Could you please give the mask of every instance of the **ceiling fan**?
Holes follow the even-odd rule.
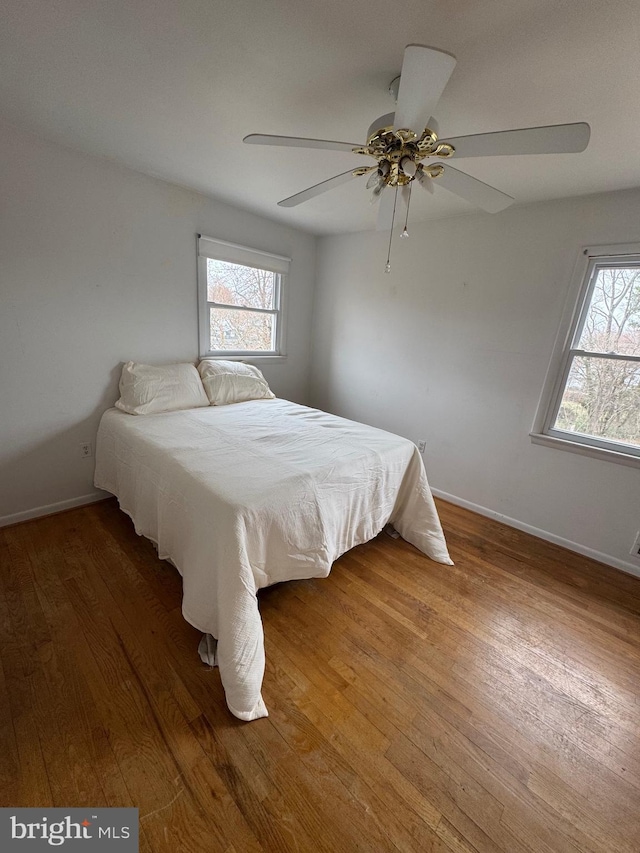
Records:
[[[243,141],[250,144],[327,149],[350,152],[372,158],[376,163],[346,171],[278,202],[282,207],[294,207],[354,178],[369,174],[367,187],[372,189],[374,198],[383,196],[378,218],[378,230],[392,230],[398,197],[405,206],[407,219],[412,186],[416,183],[433,193],[433,182],[490,213],[500,212],[515,201],[511,196],[451,166],[450,160],[486,156],[536,154],[575,153],[583,151],[589,143],[590,127],[585,122],[519,129],[440,139],[433,114],[457,61],[450,53],[420,45],[410,44],[405,49],[401,73],[390,85],[389,90],[396,98],[396,110],[375,120],[370,127],[366,144],[262,134],[249,134]],[[406,218],[403,236],[407,235]],[[388,187],[395,191],[383,193]]]

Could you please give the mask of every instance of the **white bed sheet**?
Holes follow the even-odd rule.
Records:
[[[437,562],[452,565],[420,456],[412,442],[395,435],[277,398],[136,417],[111,408],[101,419],[97,443],[95,485],[116,495],[123,510],[132,518],[136,531],[157,543],[160,558],[171,560],[183,576],[183,615],[194,627],[217,638],[217,660],[229,710],[240,719],[250,720],[268,715],[260,693],[264,671],[263,630],[257,602],[258,589],[285,580],[328,576],[333,561],[352,547],[374,538],[390,521],[404,538]]]

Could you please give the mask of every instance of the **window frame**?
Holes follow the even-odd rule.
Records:
[[[198,320],[200,358],[217,358],[231,360],[239,360],[247,358],[254,360],[281,360],[286,358],[286,302],[288,273],[290,258],[199,234],[197,240]],[[217,260],[274,273],[274,308],[267,309],[213,302],[208,299],[207,274],[207,263],[209,259]],[[255,314],[268,314],[274,317],[274,348],[269,350],[224,349],[212,350],[210,346],[210,311],[211,307],[225,310],[244,311]]]
[[[599,268],[617,266],[621,267],[640,266],[640,243],[583,247],[574,270],[572,285],[567,295],[563,317],[544,385],[533,427],[530,434],[532,442],[564,449],[640,468],[640,448],[610,439],[605,439],[581,433],[562,430],[553,427],[560,407],[573,361],[577,357],[612,359],[640,363],[640,356],[613,354],[587,351],[579,348],[579,343],[589,311]]]

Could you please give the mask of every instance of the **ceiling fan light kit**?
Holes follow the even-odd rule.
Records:
[[[366,144],[359,145],[346,142],[250,133],[243,141],[248,144],[317,148],[346,151],[375,159],[375,165],[361,166],[330,178],[278,202],[280,206],[293,207],[354,178],[369,175],[365,186],[372,191],[372,203],[381,200],[377,230],[391,230],[385,272],[390,272],[390,252],[399,194],[407,209],[402,237],[408,237],[408,214],[412,187],[415,182],[432,194],[434,180],[446,190],[491,213],[500,212],[515,201],[511,196],[441,161],[476,157],[533,154],[578,153],[586,149],[590,135],[589,124],[577,123],[492,132],[439,140],[437,123],[432,115],[455,66],[455,57],[443,51],[420,45],[408,45],[405,49],[401,74],[391,81],[388,92],[397,100],[395,112],[381,116],[370,125]]]

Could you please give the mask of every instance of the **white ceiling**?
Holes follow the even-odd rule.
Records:
[[[455,162],[458,167],[514,196],[518,203],[640,186],[640,4],[631,0],[333,0],[2,0],[0,27],[0,115],[66,145],[105,157],[320,235],[372,228],[376,217],[361,178],[291,210],[278,208],[276,201],[367,160],[345,152],[244,146],[240,140],[253,131],[364,142],[367,128],[376,117],[395,108],[386,87],[400,69],[405,44],[422,43],[453,53],[459,60],[436,113],[442,137],[554,123],[588,121],[592,128],[591,144],[584,154],[486,158]],[[448,216],[473,209],[440,187],[435,194],[413,193],[412,219]]]

